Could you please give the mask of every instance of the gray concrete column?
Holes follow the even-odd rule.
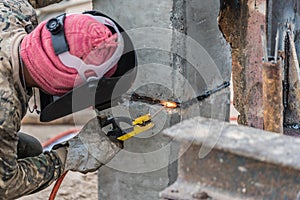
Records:
[[[224,82],[230,80],[231,68],[231,58],[230,49],[218,27],[219,0],[202,1],[196,0],[167,0],[163,1],[155,0],[93,0],[94,8],[103,12],[118,21],[129,34],[132,39],[138,55],[138,71],[137,78],[131,90],[147,96],[163,99],[172,99],[182,102],[202,94],[205,90],[214,88]],[[229,114],[229,89],[225,89],[198,104],[194,104],[184,109],[165,110],[153,119],[155,126],[154,130],[126,141],[124,150],[120,153],[106,166],[99,169],[99,199],[103,200],[114,199],[150,200],[159,198],[158,193],[175,181],[177,176],[177,146],[170,140],[160,134],[163,129],[190,117],[201,116],[223,120],[228,120]],[[139,104],[128,104],[112,109],[113,115],[121,115],[125,113],[133,117],[144,114],[148,112],[153,113],[159,109],[158,107]]]

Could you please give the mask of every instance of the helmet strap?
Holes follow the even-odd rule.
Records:
[[[27,89],[28,89],[26,84],[24,65],[21,57],[19,53],[19,62],[21,68],[22,76],[22,84],[25,91],[25,101],[28,103],[27,94]],[[32,110],[29,105],[28,105],[28,109],[30,113],[33,113],[35,110],[37,114],[40,114],[40,112],[37,108],[36,97],[35,90],[33,87],[32,90],[34,98],[34,104]],[[20,45],[19,47],[19,51],[20,53]]]

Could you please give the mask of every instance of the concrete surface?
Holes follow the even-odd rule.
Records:
[[[94,9],[98,9],[118,21],[127,31],[132,39],[138,54],[138,73],[137,78],[131,89],[143,95],[163,99],[170,99],[184,101],[203,93],[207,89],[212,89],[226,80],[230,80],[231,68],[231,60],[230,49],[218,27],[219,1],[179,0],[154,1],[146,0],[137,1],[131,0],[103,0],[99,1],[93,0]],[[155,131],[148,133],[144,137],[131,140],[125,143],[126,153],[117,156],[107,168],[102,168],[99,172],[99,199],[152,199],[158,199],[158,193],[176,179],[176,158],[173,165],[167,164],[173,162],[174,156],[178,150],[174,144],[160,134],[163,129],[188,118],[199,115],[222,120],[229,120],[229,88],[196,105],[192,105],[187,109],[179,111],[179,118],[165,110],[156,120],[160,122],[157,126]],[[157,108],[149,106],[132,104],[127,104],[112,110],[113,115],[124,115],[137,116],[149,112],[153,114]],[[158,168],[154,171],[153,163],[157,163]],[[170,121],[175,116],[175,120]]]

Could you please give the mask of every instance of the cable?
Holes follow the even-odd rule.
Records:
[[[50,192],[49,200],[54,200],[59,189],[61,184],[63,181],[65,177],[66,176],[68,171],[66,171],[62,176],[58,178],[53,188],[52,189],[51,194]]]
[[[80,129],[71,129],[66,131],[65,131],[52,138],[51,138],[42,144],[42,147],[45,148],[51,145],[58,140],[62,138],[71,134],[73,134],[77,132],[79,132]]]
[[[42,144],[42,147],[45,148],[50,146],[51,145],[52,145],[60,139],[75,133],[78,133],[80,129],[72,129],[65,131],[52,138],[51,138]],[[53,188],[52,189],[51,194],[50,192],[49,200],[54,200],[59,189],[64,179],[67,174],[68,171],[66,171],[58,178]]]

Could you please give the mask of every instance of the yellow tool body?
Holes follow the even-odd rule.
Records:
[[[146,123],[151,121],[151,116],[150,114],[146,114],[144,115],[143,115],[135,119],[132,123],[133,126],[138,125],[142,125]]]
[[[141,116],[132,121],[133,130],[132,131],[125,134],[117,138],[117,139],[121,141],[125,141],[129,139],[134,136],[146,131],[154,127],[154,123],[151,122],[151,116],[150,114],[146,114],[146,115]]]

